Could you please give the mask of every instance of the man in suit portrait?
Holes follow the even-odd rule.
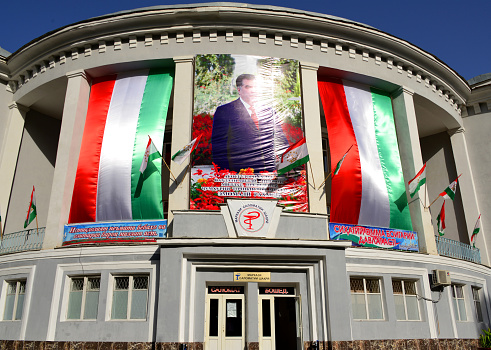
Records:
[[[262,171],[275,171],[275,136],[277,145],[287,142],[281,130],[281,125],[277,125],[273,108],[259,104],[258,90],[256,84],[256,77],[252,74],[241,74],[235,79],[239,98],[229,103],[220,106],[216,109],[213,119],[213,126],[211,140],[213,161],[219,168],[238,172],[242,169],[253,168],[255,173]]]

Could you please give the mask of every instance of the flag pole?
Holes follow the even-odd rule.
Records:
[[[39,234],[38,220],[37,215],[37,207],[36,210],[36,222],[37,234]]]
[[[427,207],[428,209],[432,206],[431,205],[435,203],[436,201],[440,196],[441,195],[437,196],[437,199],[436,197],[434,201],[433,199],[433,202]]]
[[[310,158],[308,162],[309,164],[310,169],[312,176],[313,183],[314,185],[314,189],[316,189],[314,174],[312,169],[310,160]]]
[[[333,171],[331,171],[320,185],[318,189],[319,189],[324,185],[327,180],[332,174]]]
[[[163,161],[170,173],[175,182],[177,181],[170,168],[163,157],[162,158]]]

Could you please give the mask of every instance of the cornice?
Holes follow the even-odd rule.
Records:
[[[225,36],[225,42],[233,42],[235,36],[242,36],[242,41],[258,40],[261,44],[272,38],[274,45],[287,45],[306,50],[316,50],[327,54],[344,55],[347,59],[358,58],[364,61],[372,60],[378,65],[384,65],[398,74],[406,74],[409,80],[413,78],[431,88],[454,107],[457,112],[470,94],[470,88],[463,78],[434,56],[404,40],[363,24],[324,15],[281,8],[268,9],[260,6],[252,6],[242,7],[237,4],[218,4],[192,5],[184,7],[138,9],[134,11],[112,14],[69,25],[49,33],[27,44],[9,57],[8,65],[11,72],[10,79],[15,81],[14,89],[20,88],[39,73],[65,63],[69,60],[79,59],[90,56],[92,51],[121,50],[125,49],[121,42],[129,42],[129,49],[135,49],[140,41],[144,43],[143,49],[156,44],[164,45],[169,43],[169,37],[176,38],[175,43],[198,43],[202,40],[216,41],[218,37]],[[207,39],[201,36],[206,33]]]

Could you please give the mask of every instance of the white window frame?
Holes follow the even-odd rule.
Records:
[[[108,320],[113,321],[129,321],[138,322],[147,321],[149,314],[150,287],[150,275],[143,273],[137,273],[133,274],[115,274],[111,276],[110,284],[111,288],[109,288],[111,298],[107,306],[108,314]],[[131,312],[133,289],[133,281],[135,277],[147,277],[147,302],[145,312],[145,318],[139,319],[131,319]],[[126,315],[126,319],[117,319],[113,318],[112,311],[113,304],[114,300],[114,293],[116,285],[116,278],[129,278],[128,287],[128,297]]]
[[[465,322],[469,321],[469,318],[467,314],[467,310],[465,294],[465,285],[459,284],[451,284],[451,294],[455,315],[455,317],[456,321],[461,322]],[[459,305],[459,300],[463,301],[465,316],[465,320],[462,319],[461,311]],[[462,292],[462,298],[457,297],[457,288],[461,288]]]
[[[418,295],[418,286],[417,281],[408,279],[394,278],[392,278],[392,283],[395,282],[401,282],[402,290],[402,294],[404,305],[404,307],[405,319],[397,319],[397,313],[396,316],[396,320],[399,321],[406,321],[417,322],[421,321],[421,309],[419,300]],[[413,320],[409,320],[408,318],[407,301],[406,297],[407,297],[405,289],[405,283],[413,283],[414,285],[417,301],[418,315],[418,319]],[[393,289],[393,295],[395,296],[396,295]],[[393,288],[393,284],[392,287]]]
[[[26,301],[27,281],[26,279],[17,279],[13,280],[5,280],[5,295],[4,308],[2,314],[2,321],[22,321],[22,316],[24,312],[24,305]],[[14,283],[16,285],[15,289],[14,304],[12,312],[12,319],[5,319],[5,315],[7,299],[9,294],[9,286]],[[24,285],[24,298],[22,306],[22,313],[20,318],[18,319],[15,318],[17,313],[18,306],[18,300],[20,292],[20,286],[23,281]]]
[[[69,276],[67,300],[66,314],[64,320],[69,321],[92,321],[97,320],[97,316],[94,318],[84,318],[86,301],[86,297],[88,284],[88,278],[99,278],[99,299],[101,291],[100,289],[101,283],[101,275],[85,275],[83,276]],[[72,290],[71,290],[73,283],[73,279],[83,279],[82,299],[81,303],[80,318],[77,319],[73,318],[68,318],[68,312],[70,305],[70,298]],[[98,312],[100,310],[97,310],[97,314]],[[99,309],[99,302],[98,307]]]
[[[471,286],[471,290],[472,294],[473,302],[476,314],[476,321],[480,323],[484,322],[483,321],[483,315],[481,297],[481,287],[475,286]],[[477,300],[476,298],[477,295]]]
[[[382,288],[383,286],[381,282],[382,278],[378,277],[360,276],[349,276],[350,286],[350,296],[354,294],[356,295],[360,295],[363,293],[353,293],[351,290],[351,279],[361,279],[363,282],[363,286],[364,290],[363,292],[365,303],[366,315],[367,317],[363,319],[358,319],[353,317],[354,320],[359,321],[385,321],[385,317],[384,302]],[[368,304],[368,294],[373,295],[379,295],[381,304],[382,318],[376,319],[370,318],[370,314]],[[367,293],[366,282],[368,280],[377,280],[379,287],[379,293]]]

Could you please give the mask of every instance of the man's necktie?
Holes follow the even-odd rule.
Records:
[[[250,109],[251,113],[251,117],[255,124],[258,130],[259,128],[259,124],[257,116],[255,110],[254,106],[251,105],[249,109]]]

